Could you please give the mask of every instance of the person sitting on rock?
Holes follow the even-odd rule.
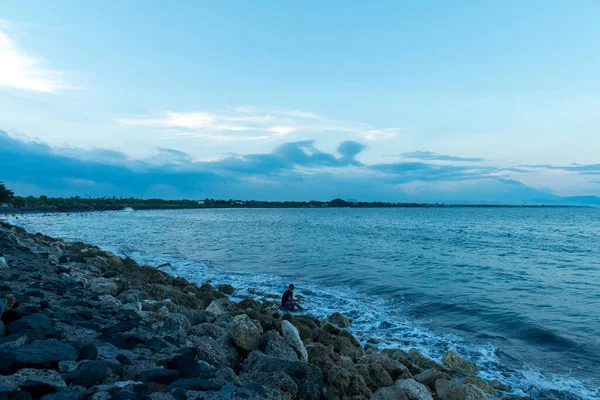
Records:
[[[4,298],[0,299],[0,317],[2,316],[5,311],[11,308],[12,308],[16,301],[14,295],[6,295]]]
[[[302,309],[296,300],[294,300],[293,295],[294,285],[290,284],[288,288],[288,290],[286,290],[282,296],[282,300],[281,304],[283,308],[290,311],[294,311],[294,308]]]

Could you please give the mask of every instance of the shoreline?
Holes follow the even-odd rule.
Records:
[[[337,312],[324,321],[305,314],[290,314],[280,311],[276,301],[258,301],[255,295],[234,303],[228,298],[238,290],[230,285],[197,285],[182,278],[173,277],[153,267],[140,266],[130,258],[122,258],[93,246],[80,243],[69,243],[39,234],[32,235],[17,227],[0,222],[0,252],[4,253],[9,265],[4,285],[16,292],[19,302],[9,315],[19,311],[20,318],[10,321],[9,333],[15,332],[14,322],[43,314],[46,326],[55,332],[51,337],[28,326],[25,330],[25,342],[6,353],[4,345],[7,338],[0,338],[0,354],[10,358],[21,349],[41,342],[67,342],[76,337],[76,352],[89,345],[102,349],[102,355],[93,361],[52,360],[50,371],[72,374],[89,369],[88,365],[102,361],[107,372],[93,385],[83,390],[64,377],[59,394],[65,392],[80,399],[108,392],[112,397],[124,391],[123,396],[135,393],[140,385],[159,384],[161,390],[144,394],[153,399],[179,399],[175,383],[185,379],[202,379],[198,377],[183,378],[180,371],[172,368],[173,360],[183,354],[189,363],[216,369],[208,380],[214,384],[207,390],[183,390],[185,398],[213,398],[227,387],[233,397],[247,395],[263,398],[403,398],[430,399],[433,393],[441,400],[460,398],[450,396],[458,394],[477,399],[499,398],[514,390],[497,381],[487,382],[476,376],[477,366],[452,352],[445,354],[442,364],[426,358],[416,350],[386,349],[379,351],[374,343],[363,346],[346,328],[352,323]],[[132,373],[122,365],[123,373],[108,368],[122,363],[118,359],[122,351],[148,370]],[[19,362],[0,373],[13,376],[31,364]],[[120,387],[116,383],[128,380],[143,382]],[[27,274],[33,283],[24,283],[23,274]],[[19,273],[11,272],[17,266]]]

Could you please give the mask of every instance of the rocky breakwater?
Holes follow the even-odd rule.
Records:
[[[283,314],[273,302],[248,298],[235,302],[226,295],[236,290],[227,284],[215,288],[209,284],[198,285],[100,249],[83,243],[69,243],[0,223],[0,250],[7,262],[2,272],[1,293],[16,293],[16,306],[5,312],[0,323],[0,400],[24,400],[40,398],[46,400],[103,400],[266,399],[408,399],[412,400],[495,399],[511,389],[497,381],[487,382],[477,376],[477,366],[451,351],[439,363],[425,357],[416,350],[387,349],[379,351],[374,345],[363,346],[347,329],[352,323],[338,312],[325,321],[306,315]]]

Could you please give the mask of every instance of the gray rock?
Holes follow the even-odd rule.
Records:
[[[53,336],[55,333],[50,317],[44,313],[33,314],[28,315],[7,325],[7,335],[21,334],[25,334],[32,340],[44,339],[49,336]]]
[[[0,319],[0,338],[5,336],[6,334],[6,328],[4,322],[3,323]]]
[[[440,400],[462,400],[467,398],[467,394],[465,385],[460,382],[453,380],[449,380],[441,379],[435,382],[436,392]]]
[[[366,383],[370,390],[375,390],[378,388],[390,386],[394,384],[393,380],[384,368],[380,365],[376,363],[370,363],[366,364],[357,364],[356,368],[363,377]]]
[[[432,369],[428,369],[417,375],[413,378],[420,383],[425,385],[435,392],[435,382],[440,379],[451,380],[451,377],[447,374],[443,372]]]
[[[198,378],[190,378],[186,379],[180,379],[175,381],[170,384],[170,388],[174,390],[178,389],[182,389],[186,391],[192,390],[195,391],[206,391],[210,390],[213,391],[220,390],[224,386],[210,380]]]
[[[92,291],[97,293],[101,295],[106,295],[117,296],[118,292],[118,286],[115,282],[105,278],[99,277],[101,278],[94,278],[89,281],[89,287]]]
[[[476,364],[461,357],[455,352],[452,350],[448,350],[444,355],[442,359],[443,364],[450,369],[456,369],[465,371],[471,374],[477,374],[477,368]]]
[[[362,375],[355,372],[351,372],[337,365],[331,368],[328,375],[327,386],[325,397],[332,400],[337,399],[361,399],[372,398],[373,394],[369,389]]]
[[[402,388],[394,385],[388,387],[382,388],[373,393],[373,399],[378,400],[409,400]]]
[[[53,387],[57,390],[61,390],[66,388],[66,383],[60,374],[53,370],[24,368],[9,376],[0,376],[0,385],[15,388],[17,388],[25,383],[25,382],[30,381],[40,382]]]
[[[232,285],[228,284],[221,284],[217,286],[217,287],[219,291],[227,295],[232,295],[235,291],[235,289]]]
[[[233,343],[240,349],[246,352],[250,352],[259,348],[261,337],[261,333],[254,323],[249,318],[246,314],[242,314],[236,316],[233,320],[233,330],[231,336]]]
[[[64,376],[66,382],[72,385],[88,388],[99,384],[102,380],[109,372],[106,362],[101,360],[97,360],[85,364],[81,364],[76,370]]]
[[[303,343],[298,332],[297,328],[292,325],[289,321],[285,320],[282,323],[282,330],[283,336],[286,341],[296,352],[300,360],[306,362],[308,361],[308,355]]]
[[[215,315],[218,315],[229,312],[235,312],[237,308],[234,303],[227,298],[221,298],[219,299],[213,300],[210,304],[206,309],[206,311],[211,313]]]
[[[292,361],[297,361],[299,360],[298,356],[296,352],[281,335],[276,331],[272,330],[263,334],[262,339],[262,352],[267,355],[275,357]]]
[[[78,359],[81,360],[96,360],[98,356],[98,352],[97,348],[93,345],[85,345],[79,350]]]
[[[148,370],[141,373],[137,376],[136,380],[142,382],[146,383],[151,382],[163,384],[168,385],[178,379],[179,375],[177,371],[162,369],[151,369],[153,370]]]
[[[58,341],[42,340],[29,344],[27,344],[17,348],[8,350],[14,357],[14,361],[15,365],[21,368],[26,367],[38,367],[42,368],[48,365],[56,365],[61,361],[75,361],[77,357],[77,352],[73,346]]]
[[[56,393],[46,395],[41,398],[41,400],[78,400],[82,399],[85,393],[85,392],[81,390],[65,391],[61,391]]]
[[[167,365],[169,369],[174,370],[178,372],[180,378],[199,378],[202,374],[202,370],[200,365],[196,359],[192,357],[185,355],[178,355],[173,358]]]
[[[407,379],[412,377],[408,369],[404,365],[397,361],[383,355],[379,354],[370,354],[362,357],[356,362],[359,364],[377,364],[381,366],[389,375],[394,382],[398,379]]]
[[[187,338],[196,349],[198,359],[205,361],[210,364],[217,367],[234,367],[238,362],[239,358],[239,354],[230,337],[226,336],[222,336],[217,338],[190,336]]]
[[[494,389],[498,391],[505,392],[510,392],[512,388],[508,385],[496,379],[491,380],[487,383]]]
[[[342,314],[338,312],[334,312],[333,314],[329,316],[328,321],[331,323],[336,325],[341,328],[348,328],[351,326],[351,322]]]
[[[0,350],[4,349],[8,349],[20,347],[28,342],[28,338],[26,334],[17,334],[8,336],[0,338]]]
[[[135,360],[136,358],[135,354],[129,350],[120,349],[113,345],[109,343],[103,343],[97,346],[98,356],[105,359],[109,359],[116,358],[121,355],[128,358],[130,360]]]
[[[491,395],[495,397],[499,396],[498,392],[493,388],[483,379],[477,376],[472,375],[464,378],[462,383],[466,385],[470,384],[478,388],[484,392]]]
[[[433,400],[432,394],[428,387],[420,383],[413,379],[401,379],[395,382],[395,386],[402,389],[406,395],[410,400]]]

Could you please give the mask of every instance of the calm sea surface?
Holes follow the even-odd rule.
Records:
[[[169,261],[174,273],[196,281],[229,282],[242,289],[254,288],[278,295],[289,282],[294,283],[310,312],[321,317],[338,310],[354,319],[353,331],[362,338],[378,337],[384,346],[415,347],[437,359],[450,347],[479,363],[482,377],[500,379],[522,389],[530,396],[566,399],[600,399],[600,209],[454,208],[449,209],[253,209],[117,212],[51,216],[31,215],[15,221],[30,230],[68,239],[89,242],[153,265]]]

